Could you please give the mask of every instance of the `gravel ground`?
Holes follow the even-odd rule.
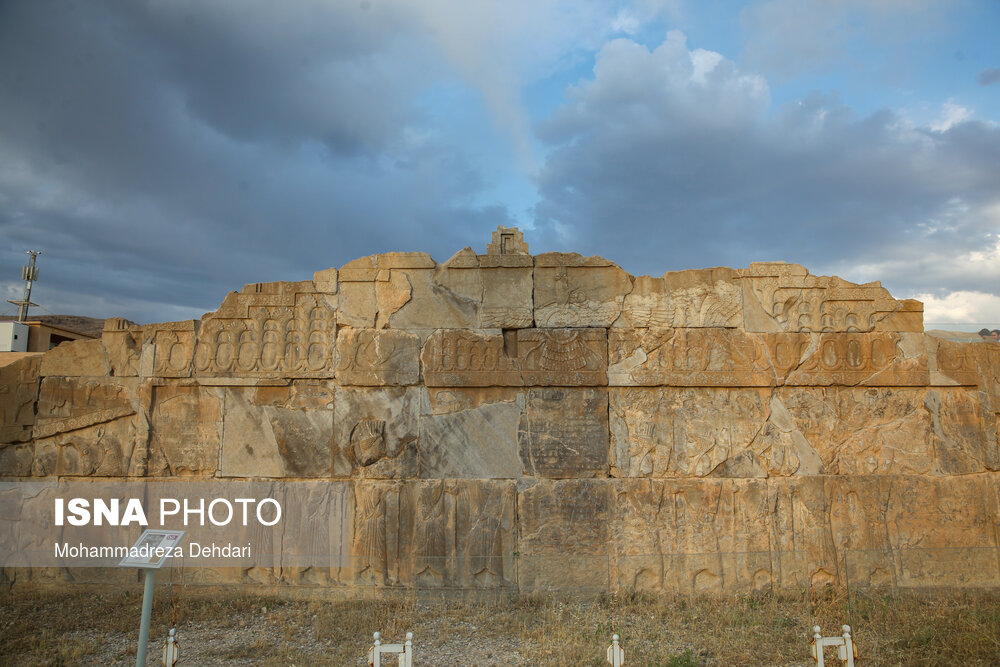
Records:
[[[231,665],[235,666],[269,664],[295,666],[327,664],[341,664],[344,654],[358,656],[348,665],[368,666],[367,652],[372,643],[372,636],[358,636],[356,641],[337,643],[327,637],[318,636],[313,627],[297,627],[289,637],[289,629],[269,618],[266,613],[241,616],[237,628],[227,628],[223,631],[213,622],[195,622],[179,628],[178,635],[182,661],[178,665]],[[428,620],[414,625],[415,664],[421,666],[448,666],[471,665],[494,666],[526,666],[534,664],[522,651],[517,639],[482,636],[473,623],[461,622],[448,624]],[[137,632],[107,635],[89,665],[134,665]],[[160,659],[167,634],[162,631],[152,638],[147,664],[151,667],[162,665]],[[404,634],[383,637],[383,643],[403,642]]]
[[[853,617],[862,665],[943,665],[1000,666],[1000,593],[927,597],[888,595],[855,595],[852,599],[760,596],[718,599],[624,597],[586,601],[503,598],[482,601],[408,598],[322,601],[233,595],[224,592],[211,596],[178,595],[167,603],[167,596],[156,596],[147,666],[159,665],[168,630],[168,615],[175,618],[182,666],[245,665],[281,666],[332,665],[364,667],[374,630],[380,630],[386,643],[402,642],[407,631],[414,633],[414,664],[419,667],[501,666],[564,667],[607,665],[604,655],[613,632],[620,633],[628,664],[655,667],[706,667],[737,665],[809,666],[809,629],[816,622],[831,632]],[[0,665],[134,665],[142,592],[131,591],[4,594],[0,597]]]

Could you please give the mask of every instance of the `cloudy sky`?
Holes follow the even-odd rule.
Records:
[[[314,271],[385,250],[424,250],[442,262],[467,244],[481,253],[497,224],[521,226],[534,253],[555,250],[604,255],[635,275],[719,265],[742,267],[759,260],[784,260],[859,282],[880,279],[897,297],[925,300],[927,322],[1000,323],[1000,2],[954,0],[638,0],[627,2],[576,0],[294,0],[160,0],[102,1],[4,0],[0,5],[0,284],[6,298],[21,297],[20,269],[29,248],[41,250],[35,312],[128,317],[141,323],[198,317],[247,282],[308,279]]]

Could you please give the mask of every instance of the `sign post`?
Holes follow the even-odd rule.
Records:
[[[162,567],[172,554],[174,548],[180,544],[185,531],[157,530],[145,530],[126,556],[118,565],[124,567],[136,567],[144,570],[144,588],[139,640],[136,663],[137,667],[145,667],[152,605],[153,601],[156,570]]]

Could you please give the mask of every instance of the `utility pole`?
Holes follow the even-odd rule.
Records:
[[[28,250],[27,252],[31,257],[29,265],[22,268],[22,278],[25,282],[25,289],[23,299],[19,300],[8,300],[9,303],[19,306],[18,322],[26,322],[28,311],[29,306],[34,306],[38,305],[30,301],[31,290],[33,282],[37,280],[38,276],[38,270],[36,267],[36,258],[41,253],[40,251]]]

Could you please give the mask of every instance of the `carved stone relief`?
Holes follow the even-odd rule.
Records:
[[[143,358],[140,363],[142,375],[146,377],[173,378],[185,378],[191,376],[196,343],[196,323],[192,321],[182,321],[145,326],[144,338],[151,343],[144,345]],[[149,359],[150,364],[144,360]]]
[[[422,588],[501,588],[514,586],[514,509],[515,487],[513,482],[482,480],[379,482],[367,481],[354,483],[355,511],[351,554],[354,583],[363,586],[414,586]]]
[[[900,330],[913,331],[912,322],[890,316],[904,309],[904,305],[895,299],[877,282],[857,285],[836,277],[812,276],[803,266],[780,263],[753,263],[748,269],[740,271],[744,309],[744,328],[751,332],[864,332],[876,330],[892,330],[885,327],[894,324],[901,325]]]
[[[333,473],[335,477],[359,476],[369,478],[416,478],[418,474],[418,457],[420,390],[415,388],[390,387],[369,389],[365,388],[337,387],[334,403]]]
[[[607,385],[607,332],[600,329],[522,329],[517,331],[517,345],[522,377],[526,386],[596,386]]]
[[[730,386],[734,387],[773,386],[777,380],[765,342],[760,337],[729,329],[611,329],[609,333],[609,385],[614,386]]]
[[[608,472],[609,437],[608,432],[608,393],[606,389],[572,388],[532,389],[527,392],[526,411],[521,420],[518,435],[521,458],[526,474],[554,478],[589,477],[606,476]]]
[[[214,317],[204,321],[200,327],[194,359],[195,375],[201,377],[333,377],[336,328],[335,312],[324,304],[317,295],[297,294],[293,305],[252,305],[247,307],[247,318],[235,319]]]
[[[342,329],[337,340],[338,363],[335,378],[342,385],[374,386],[389,385],[412,385],[418,382],[420,372],[419,363],[420,346],[418,336],[403,331],[364,329]]]
[[[736,270],[720,268],[695,271],[670,272],[658,279],[647,276],[636,277],[634,287],[625,299],[622,315],[627,325],[633,327],[737,327],[742,325],[742,297]]]
[[[35,407],[39,390],[39,375],[40,357],[26,357],[4,366],[0,367],[0,444],[30,441],[32,427],[35,421]]]
[[[222,431],[223,399],[222,390],[190,385],[173,384],[154,387],[150,434],[148,471],[150,476],[214,476],[218,470]]]
[[[577,254],[557,253],[546,253],[535,257],[534,284],[534,320],[538,327],[608,327],[621,315],[624,298],[633,288],[629,275],[612,263],[597,257],[584,258]]]
[[[753,451],[752,443],[768,421],[771,391],[767,389],[724,389],[637,388],[610,390],[611,445],[614,456],[612,475],[626,477],[691,477],[720,476],[767,477],[766,466]]]

